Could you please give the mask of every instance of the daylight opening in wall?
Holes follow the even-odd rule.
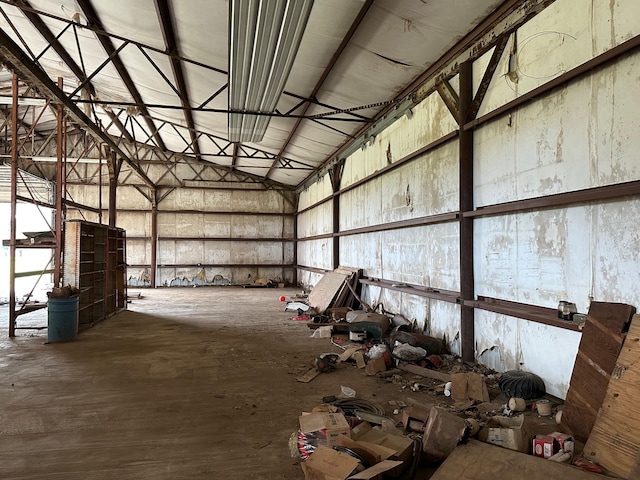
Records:
[[[32,302],[47,302],[47,292],[51,290],[53,279],[52,273],[42,273],[40,272],[53,270],[53,256],[55,241],[51,228],[53,224],[53,209],[33,204],[25,200],[51,204],[54,190],[52,183],[21,171],[18,176],[18,197],[24,199],[16,203],[15,297],[18,305],[25,301]],[[2,242],[0,253],[0,302],[4,313],[10,292],[10,251],[9,240],[11,236],[11,169],[6,165],[0,165],[0,235]]]

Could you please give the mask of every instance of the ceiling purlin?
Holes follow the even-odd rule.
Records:
[[[200,159],[201,155],[197,136],[195,133],[195,125],[191,109],[191,105],[188,92],[181,61],[172,56],[170,56],[173,75],[179,91],[179,96],[183,109],[185,120],[189,129],[191,140],[191,144],[195,158]],[[178,52],[178,47],[176,41],[176,37],[172,21],[172,17],[167,0],[155,0],[156,11],[159,17],[162,31],[167,52]]]
[[[318,93],[354,34],[365,17],[375,0],[366,0],[352,24],[320,77],[309,97],[314,100]],[[294,126],[290,131],[277,156],[277,160],[273,162],[271,166],[265,175],[267,179],[276,167],[278,163],[278,159],[282,157],[288,148],[291,141],[296,134],[302,122],[302,118],[298,118]],[[307,102],[302,111],[302,115],[305,115],[312,103]]]
[[[145,120],[148,128],[152,134],[156,143],[160,149],[167,150],[165,145],[154,124],[139,92],[118,54],[113,58],[112,62],[122,80],[135,102],[141,104],[140,111]],[[105,30],[90,0],[76,0],[88,21],[89,25],[93,25],[100,30]],[[97,35],[97,38],[101,44],[107,55],[111,56],[116,50],[113,43],[109,37],[102,35]]]
[[[226,151],[232,143],[226,138],[214,135],[205,131],[195,130],[195,134],[200,137],[204,136],[219,150],[215,153],[211,153],[206,150],[202,152],[203,155],[218,156],[228,158],[233,158],[232,153]],[[243,144],[242,143],[241,150],[246,153],[246,156],[240,156],[237,158],[256,158],[257,153],[263,156],[259,158],[270,159],[278,162],[277,154]],[[162,120],[163,123],[160,128],[165,124],[171,126],[186,144],[189,145],[189,141],[176,128],[187,128],[183,125],[173,122]],[[288,161],[302,165],[305,167],[313,167],[301,161],[286,157],[281,157]],[[225,143],[223,148],[218,142]],[[188,148],[179,153],[184,154]],[[160,119],[152,117],[157,121]]]

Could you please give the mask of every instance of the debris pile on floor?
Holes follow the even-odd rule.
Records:
[[[308,324],[313,337],[329,340],[336,352],[329,352],[316,357],[307,369],[294,377],[300,382],[310,382],[319,375],[331,375],[335,369],[352,368],[398,390],[399,398],[386,405],[377,405],[343,386],[340,398],[327,397],[310,412],[302,412],[298,431],[291,438],[291,453],[300,459],[306,480],[395,478],[412,479],[422,464],[439,466],[433,479],[486,479],[488,474],[500,474],[505,478],[529,480],[546,478],[591,479],[604,478],[595,474],[614,473],[628,480],[640,477],[640,404],[634,400],[640,373],[640,315],[634,315],[628,335],[623,335],[635,310],[627,305],[593,302],[587,320],[566,404],[545,392],[544,380],[533,373],[517,370],[498,373],[478,364],[469,363],[448,352],[442,340],[413,331],[411,322],[398,320],[398,316],[385,311],[377,312],[360,300],[354,289],[349,289],[355,299],[365,306],[364,310],[345,309],[339,317],[334,313],[327,322],[311,320]],[[606,372],[606,382],[590,382],[585,371],[593,367],[601,377]],[[612,348],[594,349],[595,341],[602,345],[601,331],[612,333],[604,341]],[[494,461],[476,474],[478,458],[490,458]],[[302,301],[315,316],[320,312],[307,301]],[[337,307],[331,302],[324,302],[322,311]],[[423,394],[419,401],[404,394]],[[631,421],[634,428],[619,428]],[[456,462],[446,461],[455,452]],[[601,410],[593,412],[594,403]],[[505,462],[513,465],[505,470]]]

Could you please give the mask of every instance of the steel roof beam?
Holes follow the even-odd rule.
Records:
[[[167,149],[150,115],[136,86],[119,56],[117,53],[111,61],[135,102],[141,104],[140,111],[150,132],[159,148],[166,151]],[[90,1],[91,0],[76,0],[82,10],[90,26],[94,26],[98,29],[104,31],[105,29]],[[109,37],[102,35],[96,35],[103,48],[109,57],[117,51],[113,43]]]
[[[186,122],[189,129],[191,140],[191,147],[196,158],[200,159],[200,150],[198,142],[198,138],[195,132],[195,126],[188,92],[181,61],[174,56],[170,55],[171,65],[174,78],[176,82]],[[178,48],[169,5],[167,0],[155,0],[156,10],[160,20],[162,31],[167,52],[174,53],[178,53]]]

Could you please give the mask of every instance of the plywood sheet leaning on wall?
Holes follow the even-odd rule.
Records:
[[[605,477],[580,470],[568,465],[547,460],[474,440],[470,440],[467,444],[458,446],[432,476],[430,480],[481,480],[498,479],[521,480],[545,480],[552,479],[575,480],[597,480]]]
[[[637,398],[640,391],[640,315],[634,315],[632,322],[610,380],[604,401],[597,417],[590,436],[584,448],[584,455],[616,474],[626,479],[638,478],[633,471],[640,465],[640,403]]]
[[[326,272],[323,276],[313,288],[309,294],[308,299],[308,304],[320,314],[322,314],[333,304],[334,300],[342,290],[345,282],[349,276],[346,274],[335,272]]]
[[[340,266],[332,272],[327,272],[313,288],[309,294],[308,299],[309,304],[318,314],[324,314],[327,309],[333,307],[347,307],[351,308],[357,303],[352,292],[357,290],[358,283],[362,273],[361,269]],[[350,289],[347,284],[351,287]]]
[[[630,320],[635,311],[635,307],[626,304],[601,302],[591,302],[586,322],[582,332],[582,336],[567,395],[562,420],[571,431],[576,439],[583,442],[587,441],[600,407],[604,399],[611,376],[623,342],[623,335],[626,331]]]

